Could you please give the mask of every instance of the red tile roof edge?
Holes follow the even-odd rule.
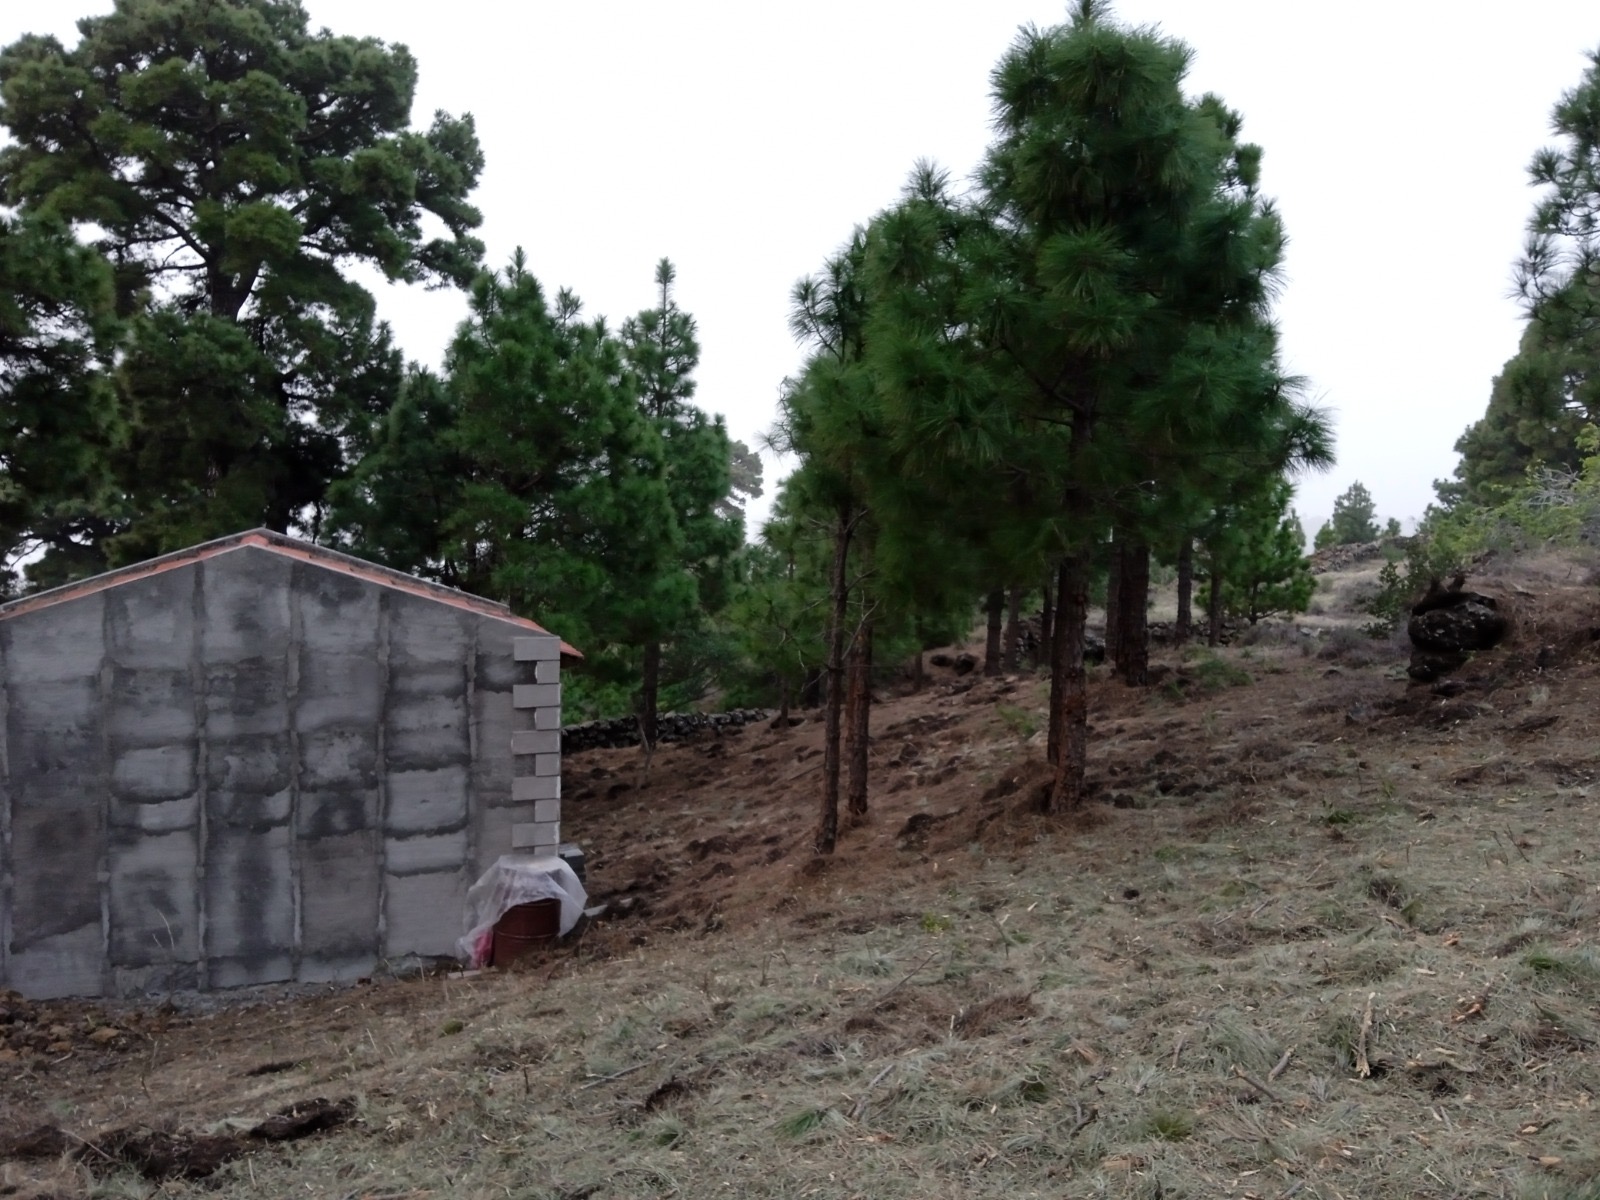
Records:
[[[0,605],[0,621],[49,607],[247,547],[257,548],[467,611],[510,623],[543,635],[550,632],[532,620],[514,615],[508,606],[362,560],[346,554],[265,529],[254,529],[208,542],[5,603]],[[559,648],[563,659],[582,660],[582,653],[563,640]]]

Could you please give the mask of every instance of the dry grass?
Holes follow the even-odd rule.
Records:
[[[166,1181],[161,1196],[505,1197],[1285,1197],[1600,1197],[1600,951],[1600,867],[1591,861],[1600,666],[1578,654],[1559,668],[1525,673],[1518,648],[1475,665],[1479,712],[1395,680],[1396,661],[1338,662],[1269,642],[1167,663],[1190,686],[1136,692],[1096,683],[1093,820],[1045,821],[1028,810],[1036,765],[1041,684],[1027,680],[945,688],[889,705],[879,718],[877,814],[825,871],[803,869],[810,734],[756,734],[728,749],[672,748],[659,754],[649,794],[605,796],[606,780],[631,774],[624,751],[585,756],[568,767],[593,790],[569,810],[594,855],[597,891],[638,897],[649,915],[598,926],[579,944],[514,973],[388,983],[272,1006],[180,1017],[123,1055],[28,1070],[0,1085],[3,1124],[53,1121],[83,1136],[136,1121],[196,1130],[312,1096],[356,1095],[359,1126],[229,1164],[206,1182]],[[86,1161],[0,1165],[0,1184],[19,1194],[154,1196],[156,1186]],[[1520,600],[1545,629],[1595,617],[1592,594]],[[251,1076],[249,1068],[282,1060],[292,1068]]]
[[[1312,628],[1329,629],[1362,624],[1371,619],[1363,615],[1362,604],[1379,592],[1379,578],[1386,561],[1380,557],[1337,571],[1330,571],[1316,576],[1316,586],[1307,615],[1296,619],[1301,624]]]

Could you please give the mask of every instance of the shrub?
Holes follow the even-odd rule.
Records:
[[[1362,629],[1345,626],[1331,629],[1322,640],[1316,652],[1318,658],[1327,661],[1337,661],[1359,666],[1364,666],[1376,661],[1372,644],[1373,636],[1370,625]]]
[[[1252,684],[1255,680],[1249,673],[1219,657],[1207,656],[1198,660],[1194,665],[1194,672],[1198,682],[1202,688],[1208,691],[1220,690],[1225,688]]]
[[[1576,441],[1585,458],[1577,471],[1536,463],[1530,467],[1522,484],[1504,490],[1499,502],[1487,505],[1460,504],[1448,509],[1431,508],[1407,551],[1403,571],[1397,562],[1388,562],[1380,576],[1379,592],[1363,608],[1374,620],[1367,628],[1376,636],[1384,636],[1399,626],[1410,606],[1432,580],[1462,571],[1491,552],[1515,553],[1543,546],[1569,546],[1600,544],[1600,428],[1584,425]]]

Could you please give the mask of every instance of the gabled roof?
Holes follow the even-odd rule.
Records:
[[[207,542],[0,605],[0,621],[55,605],[246,548],[258,548],[286,558],[312,563],[316,566],[518,626],[531,632],[545,634],[550,632],[531,620],[514,615],[508,606],[393,570],[320,546],[265,529],[256,529]],[[582,660],[582,654],[563,640],[559,648],[563,659]]]

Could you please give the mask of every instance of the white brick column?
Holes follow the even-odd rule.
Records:
[[[532,804],[533,821],[513,825],[513,851],[540,856],[554,856],[560,844],[560,732],[561,728],[559,639],[551,635],[514,638],[514,658],[525,681],[513,685],[513,730],[510,750],[514,757],[512,801]]]

